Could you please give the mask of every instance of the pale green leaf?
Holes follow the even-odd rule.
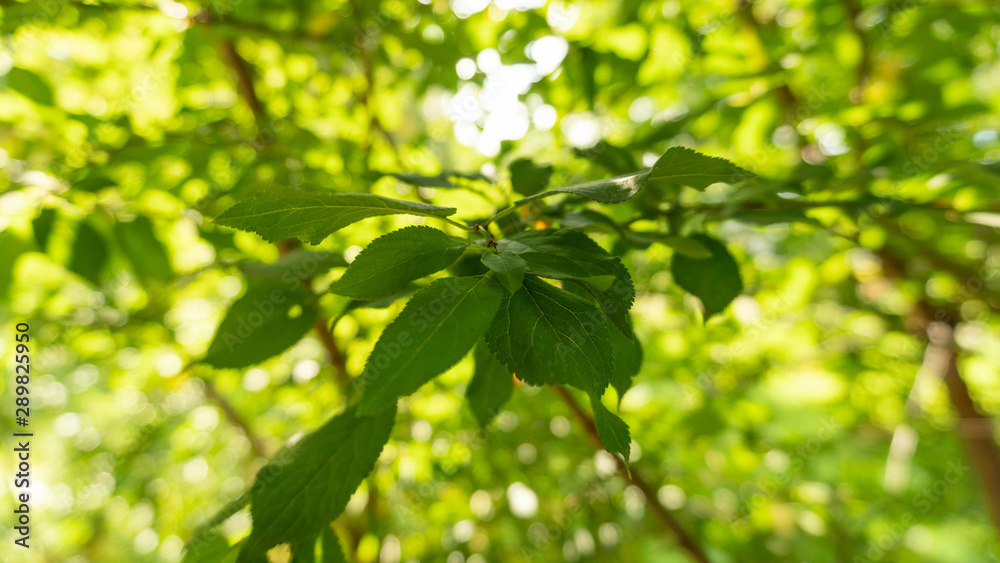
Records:
[[[234,205],[216,218],[215,222],[222,225],[256,233],[270,242],[291,238],[297,238],[311,244],[317,244],[335,231],[365,218],[396,214],[445,217],[455,214],[456,208],[434,206],[430,204],[397,200],[369,194],[345,194],[328,192],[314,193],[285,188],[276,188],[260,191],[250,198]]]
[[[648,179],[651,182],[687,186],[703,190],[713,183],[722,182],[730,184],[735,184],[751,178],[753,174],[722,158],[708,156],[684,147],[672,147],[658,159],[650,171]]]
[[[446,268],[460,258],[467,244],[455,240],[439,230],[424,226],[411,226],[387,234],[376,239],[356,257],[342,277],[329,288],[331,292],[361,300],[377,299],[396,292],[412,281]]]
[[[298,248],[270,263],[261,263],[249,262],[241,264],[240,268],[247,277],[280,279],[289,284],[294,284],[298,280],[314,277],[322,274],[333,268],[344,267],[348,265],[343,256],[339,253],[324,251],[314,251],[303,248]]]
[[[396,399],[414,392],[434,377],[447,370],[460,360],[483,334],[496,314],[504,292],[491,274],[483,277],[449,278],[437,280],[414,295],[397,318],[384,330],[367,360],[363,376],[364,391],[358,407],[361,414],[377,412],[395,403]]]
[[[508,291],[514,292],[521,286],[527,264],[519,255],[506,251],[495,252],[489,251],[484,253],[481,260],[483,264],[496,273],[499,280]]]

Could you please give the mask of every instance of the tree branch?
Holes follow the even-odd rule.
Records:
[[[211,381],[205,378],[197,378],[203,383],[206,396],[214,402],[223,412],[226,417],[232,424],[240,429],[248,439],[252,450],[257,456],[266,458],[269,457],[269,449],[261,438],[251,429],[249,425],[224,396],[220,394]]]
[[[644,494],[647,505],[663,526],[669,531],[688,557],[695,563],[710,563],[709,559],[698,543],[683,528],[670,512],[657,501],[657,491],[633,468],[630,472],[624,462],[617,456],[613,456],[621,474],[633,485],[640,489]],[[558,386],[550,386],[555,394],[562,400],[584,428],[590,441],[600,450],[605,448],[599,437],[595,423],[566,389]]]

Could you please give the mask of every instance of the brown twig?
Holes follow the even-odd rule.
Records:
[[[256,93],[253,83],[252,69],[247,61],[237,51],[234,43],[230,39],[225,39],[220,42],[220,49],[228,64],[237,76],[237,87],[240,95],[248,105],[259,124],[265,119],[265,110]]]
[[[210,380],[203,378],[199,378],[203,383],[206,396],[214,402],[221,409],[228,420],[242,431],[250,443],[251,448],[256,455],[265,458],[269,456],[269,449],[262,439],[251,429],[249,425],[227,399],[221,394],[218,391]]]
[[[688,557],[696,563],[711,563],[704,551],[691,535],[689,535],[671,513],[657,501],[657,491],[633,468],[631,472],[619,456],[613,456],[617,464],[619,471],[630,483],[638,488],[644,495],[647,505],[663,526],[668,529]],[[591,416],[585,412],[578,402],[563,387],[554,386],[550,387],[555,393],[566,405],[583,427],[589,439],[598,448],[605,449],[599,437],[595,423]]]

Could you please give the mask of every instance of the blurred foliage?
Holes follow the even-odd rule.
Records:
[[[464,398],[473,367],[471,356],[400,403],[395,428],[373,471],[315,547],[325,559],[339,542],[350,561],[686,561],[653,509],[664,506],[713,561],[987,561],[999,557],[987,496],[965,454],[966,437],[914,312],[927,305],[953,327],[959,368],[974,400],[989,416],[1000,412],[1000,196],[1000,12],[992,2],[845,0],[602,1],[458,0],[119,2],[1,0],[0,11],[0,331],[3,366],[13,366],[15,322],[32,326],[33,529],[31,551],[11,547],[11,531],[3,534],[5,561],[179,561],[194,531],[246,491],[270,455],[341,413],[348,399],[341,378],[360,375],[378,336],[415,288],[375,301],[353,301],[326,291],[360,250],[383,233],[426,220],[402,215],[370,218],[343,228],[306,254],[212,222],[234,204],[270,187],[375,195],[458,208],[463,219],[485,218],[523,195],[636,171],[678,144],[728,159],[758,178],[693,187],[664,186],[612,207],[553,197],[495,222],[505,237],[531,222],[585,230],[627,265],[638,293],[631,315],[645,357],[628,393],[605,399],[632,428],[631,471],[653,486],[647,494],[620,475],[614,458],[588,441],[586,427],[549,389],[516,384],[512,398],[484,430]],[[250,292],[285,279],[307,281],[310,292],[288,308],[329,325],[338,358],[321,330],[300,322],[301,339],[279,356],[245,367],[217,354],[214,368],[201,362],[229,308]],[[742,295],[709,319],[696,298],[701,280],[673,280],[671,262],[716,252],[723,241],[742,277]],[[217,561],[250,531],[250,512],[238,504],[212,538]],[[479,253],[469,253],[450,269],[455,276],[483,273]],[[13,427],[12,375],[0,379],[5,427]],[[271,560],[288,560],[288,546],[270,551]],[[0,513],[11,516],[13,498],[3,496]]]

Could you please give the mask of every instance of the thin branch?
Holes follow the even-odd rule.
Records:
[[[265,110],[255,91],[253,83],[252,70],[249,64],[237,51],[234,43],[230,39],[225,39],[220,42],[220,49],[227,62],[236,75],[238,91],[251,110],[259,126],[265,118]]]
[[[633,485],[640,489],[644,495],[647,505],[663,526],[669,531],[688,557],[695,563],[711,563],[704,551],[692,536],[688,534],[670,512],[657,501],[657,492],[634,468],[630,471],[623,461],[617,456],[613,456],[621,474]],[[604,444],[600,440],[594,420],[587,414],[576,400],[563,387],[551,386],[554,393],[562,400],[584,428],[590,441],[600,449],[604,449]]]
[[[203,383],[206,396],[214,402],[223,412],[226,417],[232,424],[240,429],[249,440],[252,450],[257,456],[266,458],[269,457],[269,449],[262,439],[252,430],[249,424],[223,395],[219,393],[215,386],[209,379],[203,378],[197,378]]]

